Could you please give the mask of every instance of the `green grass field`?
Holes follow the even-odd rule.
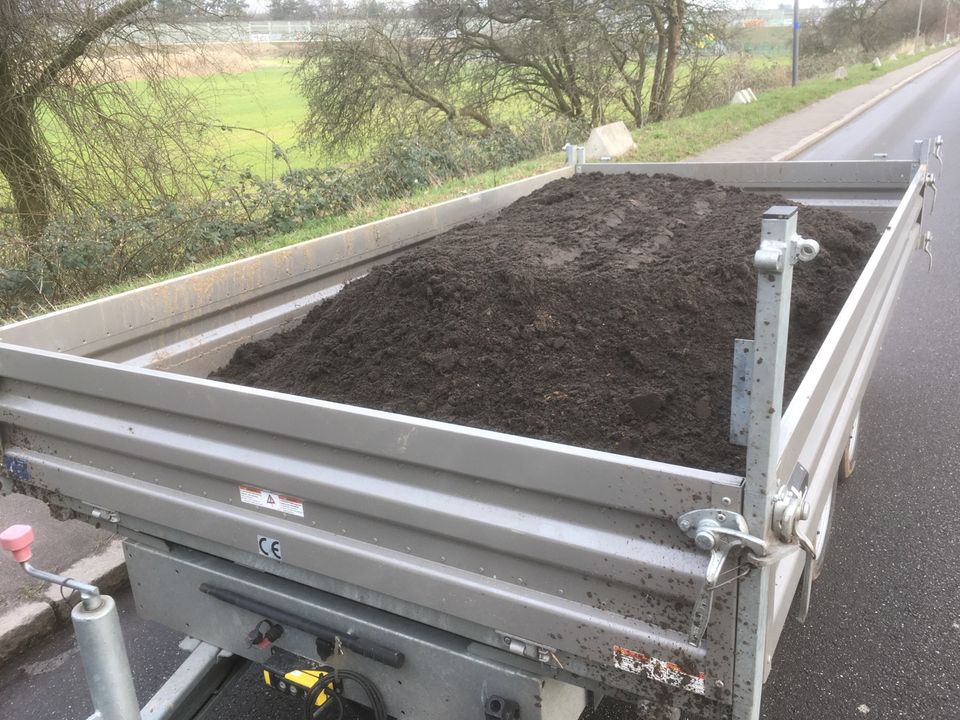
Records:
[[[216,123],[256,130],[267,135],[285,151],[293,168],[300,168],[315,165],[318,160],[298,145],[298,128],[305,118],[307,111],[306,103],[295,87],[294,65],[278,63],[241,73],[177,79],[185,89],[198,95],[204,103],[204,113]],[[274,157],[271,142],[258,133],[244,130],[228,129],[214,134],[215,147],[210,149],[228,160],[235,167],[248,168],[261,177],[270,178],[286,169],[284,162]],[[344,154],[321,158],[325,162],[338,162],[344,158]]]

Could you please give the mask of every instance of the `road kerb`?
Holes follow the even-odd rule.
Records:
[[[49,586],[40,600],[17,606],[0,615],[0,665],[27,648],[30,644],[54,631],[68,621],[71,609],[79,599],[76,594],[72,594],[58,586]],[[121,541],[117,539],[111,542],[103,553],[79,560],[61,574],[95,585],[105,594],[113,593],[125,587],[128,580]]]
[[[839,119],[802,139],[786,150],[771,157],[771,161],[783,161],[792,159],[808,148],[847,124],[902,87],[955,56],[960,50],[958,49],[935,62],[910,75],[906,78],[880,92],[872,98],[853,109]]]
[[[56,614],[48,603],[40,601],[33,601],[13,608],[0,616],[0,665],[20,652],[37,639],[53,631],[58,625]]]

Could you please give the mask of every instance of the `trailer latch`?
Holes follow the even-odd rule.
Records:
[[[800,522],[807,519],[810,513],[810,507],[807,498],[809,482],[809,473],[803,465],[798,463],[794,469],[787,484],[783,486],[774,501],[773,514],[773,530],[783,543],[798,546],[806,554],[800,589],[800,600],[795,612],[796,619],[802,623],[806,620],[809,608],[813,580],[814,562],[817,557],[815,546],[799,526]]]
[[[738,564],[731,577],[723,577],[723,570],[734,550],[748,549],[756,556],[766,556],[768,548],[764,541],[749,534],[749,528],[743,516],[730,510],[701,509],[688,512],[679,517],[678,525],[689,537],[693,538],[697,547],[710,552],[705,581],[695,602],[688,638],[688,643],[699,648],[705,633],[712,609],[714,594],[719,587],[739,579],[742,575]]]
[[[699,549],[711,552],[705,580],[695,602],[687,641],[698,648],[701,644],[710,618],[715,591],[722,586],[740,579],[754,566],[769,564],[780,560],[782,545],[772,545],[763,539],[750,534],[748,523],[741,514],[725,509],[701,509],[685,513],[678,518],[678,526],[688,537],[692,538]],[[810,515],[806,497],[809,478],[807,470],[798,463],[787,484],[782,487],[773,504],[773,530],[779,540],[786,545],[798,546],[806,555],[801,590],[801,599],[797,614],[801,622],[805,619],[809,603],[816,552],[813,544],[799,528],[799,523]],[[737,555],[747,549],[746,564],[739,563],[729,570],[723,571],[731,555]]]

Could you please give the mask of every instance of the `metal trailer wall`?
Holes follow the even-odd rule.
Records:
[[[705,699],[734,702],[734,638],[748,630],[738,613],[737,584],[721,588],[702,647],[685,643],[691,613],[708,561],[675,525],[678,516],[691,510],[743,506],[743,478],[199,379],[226,360],[240,344],[271,334],[302,317],[310,305],[388,257],[460,223],[488,215],[542,185],[575,172],[568,168],[0,329],[0,418],[3,422],[4,465],[13,487],[139,538],[158,538],[357,601],[498,649],[509,635],[545,652],[544,674],[574,678],[706,712]],[[800,458],[811,469],[813,505],[822,510],[825,483],[859,402],[911,240],[923,186],[918,162],[580,165],[575,171],[676,173],[836,206],[882,223],[900,208],[784,417],[779,444],[784,469]],[[781,562],[769,590],[769,627],[762,628],[772,652],[796,585],[797,563]],[[282,514],[250,503],[261,489],[290,496]],[[265,559],[256,550],[261,535],[281,541],[284,561]],[[668,674],[658,660],[678,664]]]

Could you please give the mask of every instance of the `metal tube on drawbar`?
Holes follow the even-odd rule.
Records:
[[[354,635],[340,632],[309,619],[230,590],[203,583],[200,587],[200,591],[227,603],[258,614],[308,633],[333,644],[339,639],[342,646],[362,656],[397,669],[403,666],[405,659],[403,653],[362,639]]]
[[[82,604],[74,607],[71,616],[91,699],[99,720],[140,720],[140,710],[121,630],[115,602],[110,596],[102,595],[100,606],[93,610],[86,610]]]

